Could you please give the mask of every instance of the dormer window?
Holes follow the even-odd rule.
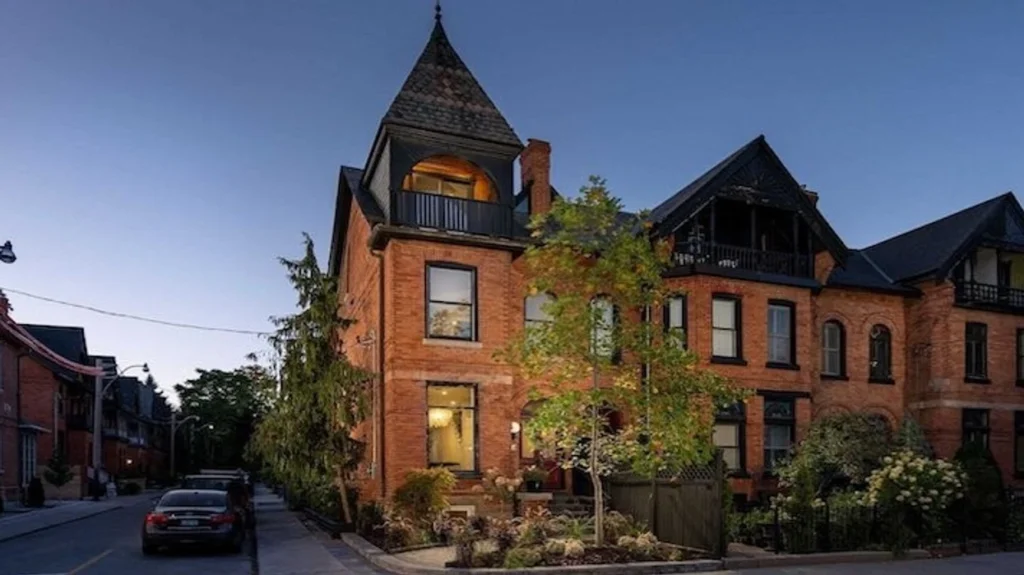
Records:
[[[433,156],[416,164],[403,180],[403,190],[487,202],[497,202],[496,188],[488,175],[477,166],[465,160],[452,156]]]

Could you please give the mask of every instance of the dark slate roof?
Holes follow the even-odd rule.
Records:
[[[1004,200],[1008,197],[1012,199],[1012,194],[1004,194],[873,245],[863,250],[876,265],[897,282],[924,276],[942,268],[992,215],[1005,207]]]
[[[887,291],[909,295],[916,294],[916,290],[897,284],[880,268],[873,262],[863,250],[850,250],[848,256],[845,267],[835,266],[829,275],[826,285],[831,286],[861,288],[865,289]]]
[[[364,215],[371,224],[384,222],[385,216],[372,193],[361,185],[363,170],[353,167],[341,166],[341,174],[348,186],[350,192],[356,201]]]
[[[133,413],[138,413],[138,402],[139,388],[143,383],[135,377],[119,377],[116,383],[119,396],[119,405]]]
[[[88,358],[84,328],[73,326],[58,326],[31,324],[19,324],[24,328],[35,338],[62,357],[77,363],[89,363]],[[77,379],[77,376],[68,370],[58,368],[60,372]]]
[[[483,89],[452,46],[439,19],[423,51],[383,119],[383,123],[409,126],[520,147],[522,143],[509,124]]]
[[[731,154],[703,174],[695,180],[677,192],[672,196],[651,210],[650,216],[651,222],[656,224],[662,221],[724,170],[740,157],[764,140],[764,135],[759,136]]]

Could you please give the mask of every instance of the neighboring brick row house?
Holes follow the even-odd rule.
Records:
[[[703,364],[755,392],[748,402],[720,412],[713,436],[732,472],[736,491],[752,498],[768,487],[771,468],[802,436],[813,419],[829,412],[864,411],[883,417],[895,429],[907,413],[917,419],[941,456],[950,457],[965,440],[988,443],[1009,482],[1024,476],[1024,306],[1024,214],[1014,196],[1006,194],[865,249],[849,249],[817,209],[818,195],[799,184],[761,135],[651,210],[654,235],[674,242],[673,265],[665,278],[680,293],[658,314],[667,329],[680,329]],[[344,336],[344,352],[355,362],[381,375],[373,395],[373,419],[362,431],[369,448],[361,482],[364,498],[389,496],[409,469],[444,465],[471,484],[486,468],[514,469],[534,455],[512,431],[529,416],[529,384],[493,354],[530,321],[543,320],[542,295],[525,299],[521,257],[529,241],[524,224],[530,215],[548,210],[558,194],[550,184],[551,145],[539,140],[521,141],[453,49],[438,18],[427,45],[382,120],[363,167],[340,168],[329,269],[339,276],[342,314],[357,321]],[[587,486],[570,472],[554,471],[547,484],[549,489],[582,492]],[[521,184],[514,182],[515,159],[520,161]]]
[[[92,418],[95,377],[105,373],[87,353],[84,330],[78,327],[32,325],[18,324],[9,316],[7,299],[0,294],[0,498],[17,501],[33,476],[43,478],[47,463],[58,451],[65,455],[75,478],[59,490],[44,482],[48,497],[79,497],[85,495],[92,454]],[[120,451],[117,445],[104,445],[105,468],[115,474],[166,473],[167,445],[166,435],[170,409],[163,397],[153,394],[153,386],[134,380],[126,383],[122,377],[110,388],[136,388],[143,399],[133,408],[131,420],[139,431],[134,435],[125,435],[126,450]],[[128,460],[138,461],[135,467]]]

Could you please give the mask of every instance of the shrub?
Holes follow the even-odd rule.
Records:
[[[583,556],[585,552],[585,544],[579,539],[572,538],[574,539],[567,539],[564,544],[564,556],[567,558],[578,558]]]
[[[964,470],[966,477],[965,497],[951,511],[954,522],[965,527],[967,538],[994,538],[1001,541],[1005,539],[1008,514],[1005,491],[1000,470],[991,452],[977,441],[965,445],[959,449],[954,458]]]
[[[401,515],[396,515],[387,518],[384,524],[384,536],[385,548],[390,550],[402,548],[411,546],[420,542],[419,532],[415,523],[410,519]]]
[[[482,479],[481,484],[474,487],[474,491],[483,492],[485,500],[490,501],[498,502],[500,507],[501,513],[504,514],[506,505],[512,502],[515,498],[515,494],[519,489],[523,482],[522,472],[518,471],[514,476],[504,476],[497,469],[491,468],[484,472]]]
[[[565,553],[565,541],[560,539],[549,539],[544,542],[544,555],[551,557],[562,557]]]
[[[411,470],[406,475],[405,480],[395,491],[392,501],[396,512],[401,515],[418,522],[432,522],[434,518],[448,507],[447,493],[455,486],[456,481],[454,475],[446,469],[442,468]]]
[[[507,569],[517,569],[534,567],[538,565],[542,562],[542,555],[536,548],[530,547],[518,547],[509,550],[504,559],[503,567]]]
[[[615,541],[624,536],[636,536],[645,531],[646,527],[637,522],[631,517],[615,511],[609,511],[605,517],[605,535],[608,541]]]
[[[549,529],[553,535],[560,536],[570,539],[583,539],[583,537],[593,532],[593,519],[589,517],[572,517],[564,515],[560,515],[552,519],[548,524]]]
[[[512,520],[501,518],[489,518],[489,524],[487,530],[488,535],[495,543],[499,551],[503,552],[507,551],[517,544],[520,538],[520,534],[517,523]]]
[[[45,492],[41,480],[37,477],[33,477],[30,481],[27,489],[26,500],[26,505],[30,507],[42,507],[45,502]]]

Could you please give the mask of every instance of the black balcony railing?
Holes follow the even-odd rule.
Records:
[[[510,236],[512,231],[512,207],[501,204],[413,191],[400,190],[392,192],[392,201],[393,217],[395,223],[420,227],[474,234],[497,236]]]
[[[798,277],[812,277],[813,266],[809,255],[779,252],[705,242],[689,242],[677,246],[677,250],[673,257],[676,265],[704,264],[724,268],[729,268]]]
[[[981,283],[963,280],[957,280],[955,284],[955,294],[956,302],[962,304],[976,304],[993,306],[1024,311],[1024,289],[998,285]]]

